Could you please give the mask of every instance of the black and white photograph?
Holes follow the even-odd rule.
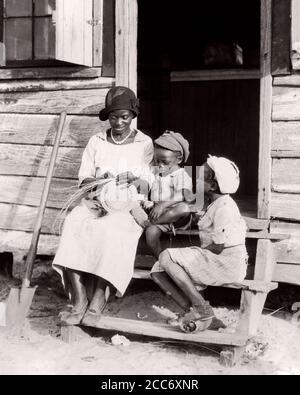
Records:
[[[300,0],[0,0],[0,376],[91,376],[97,377],[97,390],[134,392],[140,390],[201,390],[201,376],[275,376],[300,374]]]

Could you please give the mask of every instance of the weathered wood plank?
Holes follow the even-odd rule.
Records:
[[[291,0],[273,0],[272,9],[272,75],[282,75],[289,74],[291,70],[290,52],[291,36]]]
[[[42,146],[23,145],[13,144],[0,144],[0,169],[2,175],[12,175],[35,176],[45,177],[50,159],[52,147]],[[63,147],[59,149],[56,163],[56,167],[54,173],[54,177],[63,178],[77,178],[78,172],[80,166],[83,149],[79,148],[67,148]]]
[[[67,62],[92,67],[93,65],[93,28],[92,23],[87,22],[93,20],[93,0],[64,0],[64,2],[57,2],[56,7],[56,59]]]
[[[300,150],[298,151],[288,151],[276,150],[272,150],[272,158],[300,158]]]
[[[137,0],[120,0],[116,2],[116,84],[127,86],[136,92],[137,90]]]
[[[272,150],[287,151],[291,151],[291,155],[294,152],[300,152],[300,122],[274,122],[273,125],[272,148]]]
[[[299,87],[300,85],[300,75],[298,74],[293,74],[291,75],[278,77],[274,77],[273,81],[273,85],[275,86],[290,87]]]
[[[0,93],[17,92],[32,92],[47,91],[70,90],[97,89],[108,88],[112,87],[115,79],[107,77],[105,78],[99,77],[97,78],[82,79],[66,80],[57,79],[35,80],[16,80],[0,82]]]
[[[27,144],[48,146],[46,145],[53,145],[54,139],[58,124],[59,116],[55,115],[47,115],[7,114],[0,114],[0,143]],[[100,122],[98,116],[84,116],[76,115],[74,116],[67,116],[62,138],[60,143],[60,147],[79,147],[84,148],[92,135],[109,128],[109,122]]]
[[[300,221],[300,194],[293,194],[277,193],[273,192],[271,198],[271,215],[273,218],[277,218],[293,220]]]
[[[300,237],[300,223],[291,223],[273,220],[271,221],[270,222],[270,231],[271,233],[290,234],[291,236]]]
[[[33,207],[21,205],[15,205],[0,203],[0,229],[5,230],[32,231],[34,227],[38,210],[38,207]],[[58,234],[58,228],[53,228],[57,215],[59,214],[60,210],[48,208],[45,212],[43,219],[42,228],[42,233],[47,234]]]
[[[65,110],[66,110],[68,114],[98,114],[100,109],[104,107],[105,97],[107,93],[108,89],[91,89],[87,90],[80,90],[58,91],[41,92],[1,93],[0,96],[0,112],[5,113],[23,113],[32,114],[36,113],[51,114],[57,114]]]
[[[291,37],[291,57],[292,65],[294,70],[299,70],[300,68],[300,31],[299,27],[300,13],[300,4],[298,0],[292,0],[292,10],[291,17],[292,15]]]
[[[268,219],[270,218],[270,202],[271,180],[271,152],[272,130],[272,123],[271,119],[272,109],[272,87],[271,64],[271,50],[272,34],[271,29],[272,0],[261,0],[261,37],[260,59],[261,69],[260,92],[260,107],[259,142],[259,168],[258,172],[259,176],[258,183],[258,217]]]
[[[193,333],[187,334],[182,332],[178,329],[169,326],[171,325],[133,320],[116,317],[103,316],[96,326],[102,329],[115,330],[119,332],[127,332],[145,336],[150,336],[169,339],[185,341],[197,343],[219,344],[224,345],[243,345],[247,342],[247,337],[236,333],[232,334],[208,330],[203,332]]]
[[[300,265],[279,264],[276,264],[272,280],[275,281],[292,284],[300,285]]]
[[[116,51],[116,68],[115,72],[116,78],[116,85],[121,85],[128,86],[129,70],[130,65],[129,62],[129,48],[128,44],[129,24],[128,26],[129,18],[128,14],[129,12],[128,6],[129,0],[120,0],[116,2],[116,13],[115,17],[116,25],[116,35],[115,39]]]
[[[260,70],[249,70],[235,69],[237,70],[232,69],[228,70],[224,69],[225,70],[219,69],[221,70],[197,70],[179,71],[175,71],[171,72],[171,76],[170,77],[172,82],[191,81],[208,81],[227,80],[260,79]]]
[[[274,252],[276,260],[279,263],[285,263],[289,264],[300,265],[300,238],[299,236],[297,237],[292,237],[288,241],[284,241],[276,242],[274,245]]]
[[[95,25],[93,27],[93,66],[96,67],[102,66],[102,59],[103,37],[103,0],[94,0],[94,6],[93,17],[95,21]]]
[[[284,241],[276,242],[274,246],[276,261],[280,263],[299,264],[300,266],[300,223],[289,223],[277,221],[271,221],[270,227],[270,231],[275,234],[278,233],[283,233],[291,235],[290,239]]]
[[[108,0],[110,1],[105,0],[103,6],[103,44],[102,67],[102,76],[115,76],[115,0]]]
[[[80,78],[96,78],[101,76],[101,68],[95,68],[79,66],[75,66],[73,67],[59,67],[37,68],[23,68],[1,69],[0,72],[0,80],[30,79],[48,79],[63,78],[67,79]]]
[[[293,121],[300,120],[300,87],[274,87],[273,92],[273,108],[272,119],[275,121]]]
[[[28,252],[32,237],[32,233],[25,232],[21,231],[9,231],[0,229],[0,252],[8,251],[13,252],[17,251],[25,254]],[[53,235],[45,235],[41,234],[39,240],[38,246],[37,253],[43,255],[55,255],[59,242],[59,236]]]
[[[291,159],[282,158],[280,159],[273,159],[272,168],[272,190],[277,192],[286,193],[296,193],[300,194],[300,159],[291,158]]]
[[[10,176],[0,176],[0,185],[2,186],[0,189],[0,202],[2,203],[17,204],[33,206],[39,206],[45,179],[45,178],[34,177]],[[77,180],[67,180],[54,178],[51,183],[49,195],[47,201],[47,207],[52,208],[57,208],[61,209],[64,204],[71,195],[77,190],[78,186]]]

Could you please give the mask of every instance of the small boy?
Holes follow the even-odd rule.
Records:
[[[194,200],[194,196],[192,190],[192,179],[180,165],[187,162],[189,155],[189,143],[180,133],[169,131],[165,131],[159,138],[155,140],[154,162],[155,166],[155,178],[150,191],[152,208],[149,213],[149,223],[145,230],[146,240],[155,257],[158,257],[162,250],[160,240],[162,233],[180,228],[187,228],[191,222],[191,216],[190,205]],[[144,208],[149,211],[149,205],[145,203]]]

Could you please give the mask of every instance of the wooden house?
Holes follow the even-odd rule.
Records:
[[[0,9],[0,251],[26,251],[29,246],[36,213],[50,156],[59,113],[65,109],[68,114],[46,211],[38,250],[39,254],[54,255],[59,239],[52,223],[74,187],[83,149],[90,136],[108,126],[99,122],[98,115],[108,89],[116,84],[129,86],[136,91],[140,99],[142,112],[137,121],[138,127],[154,138],[165,129],[181,131],[190,141],[192,149],[189,165],[198,166],[205,160],[207,154],[224,155],[237,162],[241,171],[241,186],[237,199],[244,214],[253,218],[253,228],[268,228],[272,233],[289,234],[292,238],[275,242],[276,265],[272,280],[300,285],[300,7],[300,0],[215,0],[205,1],[189,0],[185,3],[167,0],[0,0]]]

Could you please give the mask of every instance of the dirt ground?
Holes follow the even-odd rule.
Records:
[[[157,339],[136,337],[124,334],[129,341],[124,345],[114,345],[112,340],[116,332],[102,332],[102,337],[84,338],[73,344],[68,344],[61,341],[58,313],[68,303],[57,275],[52,271],[49,260],[38,260],[34,274],[34,280],[38,285],[28,318],[20,336],[5,333],[0,327],[0,375],[28,374],[107,375],[131,374],[138,375],[190,375],[194,374],[241,375],[287,375],[300,374],[300,322],[293,322],[290,307],[290,298],[293,302],[300,301],[300,293],[297,301],[298,289],[285,293],[286,288],[271,296],[263,316],[257,336],[249,342],[240,363],[232,368],[222,367],[218,361],[220,349]],[[123,299],[112,298],[106,308],[105,314],[148,321],[163,322],[177,311],[177,307],[161,293],[152,282],[140,281],[132,284]],[[227,327],[226,331],[233,331],[238,319],[237,307],[228,308],[228,302],[236,303],[238,296],[227,293],[216,298],[213,303],[217,316],[223,319]],[[0,298],[9,291],[10,282],[0,277]],[[21,275],[17,265],[14,273],[16,277]]]

